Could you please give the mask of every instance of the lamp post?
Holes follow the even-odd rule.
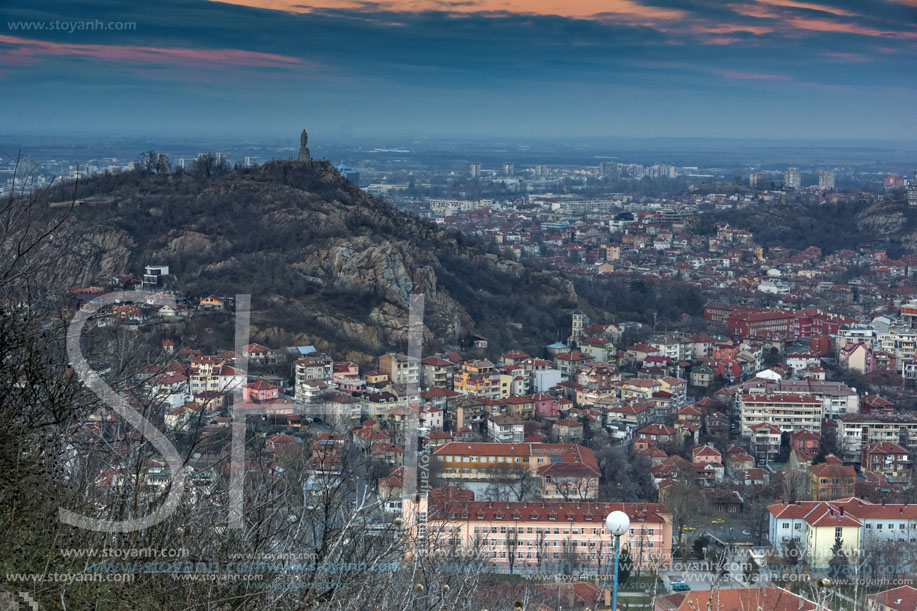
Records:
[[[613,579],[612,602],[612,611],[617,611],[618,580],[618,576],[620,544],[620,536],[624,534],[629,530],[630,524],[630,520],[627,514],[622,511],[614,511],[607,516],[605,522],[606,527],[614,537],[614,566]]]

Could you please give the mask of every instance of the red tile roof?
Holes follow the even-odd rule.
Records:
[[[873,604],[885,606],[896,611],[912,611],[917,608],[917,588],[906,585],[873,594],[866,597],[869,602],[869,607],[873,609]]]
[[[657,607],[670,611],[695,611],[711,608],[720,611],[744,611],[760,609],[770,611],[812,611],[818,607],[815,603],[782,588],[773,587],[700,590],[657,597],[656,601]]]

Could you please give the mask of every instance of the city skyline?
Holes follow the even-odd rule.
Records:
[[[776,0],[725,3],[615,0],[611,2],[460,3],[400,2],[357,3],[329,0],[302,6],[288,1],[236,0],[231,3],[172,0],[156,7],[113,0],[87,7],[52,1],[8,4],[0,34],[0,82],[15,95],[4,96],[0,110],[8,119],[3,132],[142,135],[281,136],[306,124],[317,139],[357,134],[361,136],[552,138],[771,138],[801,140],[905,140],[917,125],[910,109],[917,84],[910,68],[915,58],[917,4],[913,0],[817,3]]]

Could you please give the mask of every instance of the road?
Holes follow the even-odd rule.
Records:
[[[726,565],[731,565],[734,569],[723,576],[718,578],[715,571],[709,569],[713,561],[705,562],[696,560],[674,561],[676,567],[661,574],[667,592],[672,592],[671,582],[676,581],[684,581],[693,590],[710,590],[715,584],[721,588],[735,588],[748,587],[744,581],[743,576],[737,567],[741,565],[742,558],[736,557],[728,557]]]

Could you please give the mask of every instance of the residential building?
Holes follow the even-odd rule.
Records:
[[[750,426],[749,436],[750,450],[759,464],[767,464],[775,461],[779,453],[782,437],[782,432],[779,426],[765,422],[759,422]]]
[[[420,364],[418,360],[407,355],[396,353],[390,353],[379,357],[379,370],[385,373],[393,384],[400,385],[420,385]]]
[[[569,419],[565,419],[555,422],[552,431],[556,434],[557,438],[560,442],[582,441],[584,434],[584,427],[583,423],[577,420]]]
[[[813,396],[785,394],[741,394],[738,401],[738,409],[740,417],[740,431],[743,436],[750,436],[753,424],[766,423],[775,425],[784,431],[810,431],[820,435],[822,418],[824,414],[823,402]]]
[[[794,379],[784,379],[774,380],[763,378],[756,378],[740,385],[740,392],[746,392],[753,395],[758,393],[776,395],[800,395],[813,397],[820,400],[823,405],[823,413],[825,417],[836,418],[842,415],[860,413],[860,398],[856,390],[839,381],[826,381],[807,379],[798,380]]]
[[[821,443],[820,436],[810,431],[797,431],[790,434],[790,445],[791,449],[800,451],[807,455],[815,456],[819,452]]]
[[[658,504],[629,503],[559,502],[499,502],[475,501],[472,492],[449,488],[442,490],[434,490],[419,499],[405,499],[402,513],[405,518],[405,527],[413,536],[409,539],[418,541],[432,551],[457,549],[458,553],[482,552],[495,569],[520,571],[560,567],[565,559],[575,556],[581,569],[597,571],[613,562],[613,547],[610,534],[604,528],[605,516],[614,511],[625,511],[631,518],[631,529],[621,537],[621,548],[629,551],[636,565],[644,569],[669,565],[672,548],[672,517],[666,507]]]
[[[814,611],[820,608],[815,602],[776,585],[744,588],[717,588],[713,590],[700,590],[668,594],[657,596],[654,602],[653,611],[698,611],[712,609],[719,611],[754,611],[758,610],[777,611]]]
[[[653,424],[638,430],[636,436],[636,440],[645,440],[660,445],[665,445],[676,440],[677,431],[673,427],[659,424]]]
[[[436,447],[433,451],[433,457],[441,467],[441,477],[446,480],[460,480],[483,481],[494,479],[506,479],[508,472],[516,483],[521,485],[526,478],[538,478],[541,498],[568,498],[565,494],[581,500],[597,498],[599,474],[594,453],[588,448],[574,444],[522,443],[477,443],[451,442]]]
[[[881,441],[889,442],[900,445],[909,451],[917,450],[917,417],[911,414],[891,415],[869,414],[851,414],[840,418],[837,423],[837,442],[843,461],[849,463],[859,463],[862,457],[862,446]]]
[[[454,366],[452,362],[442,358],[433,356],[425,358],[421,360],[421,384],[425,389],[434,388],[451,388],[454,370]]]
[[[504,443],[522,443],[524,436],[524,426],[522,418],[518,415],[514,414],[496,414],[488,417],[487,424],[488,437],[495,442]]]
[[[500,373],[492,362],[486,359],[465,361],[460,370],[454,375],[453,386],[455,391],[484,398],[501,399],[500,382]]]
[[[876,504],[854,497],[832,501],[811,501],[780,503],[769,506],[769,541],[778,552],[783,552],[791,545],[790,540],[795,539],[807,562],[815,568],[826,568],[833,555],[832,549],[838,539],[848,557],[862,549],[865,553],[884,544],[899,542],[917,543],[917,505],[884,503]]]
[[[257,365],[271,365],[278,362],[280,355],[277,351],[257,343],[252,343],[242,347],[242,356],[249,359],[250,363]]]
[[[810,501],[823,501],[853,496],[855,491],[856,473],[853,467],[843,465],[840,460],[831,455],[828,461],[808,466],[809,478],[809,487]]]
[[[867,611],[912,611],[917,608],[917,589],[909,585],[901,586],[866,596]]]
[[[890,484],[904,484],[910,481],[911,466],[908,450],[898,444],[886,441],[879,441],[863,445],[860,471],[883,474]]]

